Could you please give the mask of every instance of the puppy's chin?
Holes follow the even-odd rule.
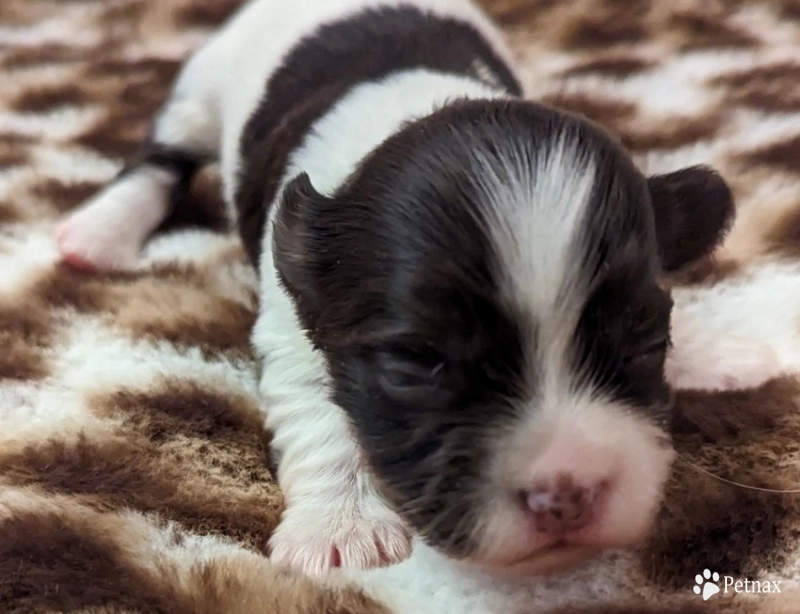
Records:
[[[533,530],[528,523],[518,520],[507,522],[504,531],[496,531],[497,540],[487,548],[461,560],[465,565],[476,568],[493,576],[514,579],[535,576],[545,576],[570,572],[577,567],[587,563],[602,553],[611,550],[625,550],[639,547],[644,544],[650,534],[658,506],[654,506],[646,518],[636,518],[638,525],[630,531],[613,534],[614,520],[605,525],[604,519],[600,519],[596,527],[561,537],[544,538]]]
[[[655,514],[650,515],[650,522],[640,522],[637,532],[618,535],[603,534],[602,520],[598,529],[559,538],[544,539],[537,535],[523,523],[509,523],[501,540],[505,538],[505,549],[502,544],[496,542],[491,549],[491,553],[475,554],[462,560],[463,564],[493,576],[517,579],[534,576],[543,576],[567,573],[577,567],[587,563],[602,553],[609,550],[623,550],[641,546],[649,536]]]
[[[515,580],[527,577],[546,576],[567,573],[578,567],[588,563],[602,553],[611,550],[624,550],[641,546],[649,536],[655,514],[650,515],[650,522],[640,522],[637,532],[623,535],[604,535],[602,529],[549,540],[542,540],[522,524],[511,523],[505,536],[507,548],[494,544],[491,554],[475,554],[460,561],[466,566],[477,569],[492,576]]]

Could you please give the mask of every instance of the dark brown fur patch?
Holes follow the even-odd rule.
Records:
[[[587,94],[573,94],[560,93],[544,97],[543,102],[554,107],[582,115],[611,131],[618,134],[624,130],[631,118],[635,116],[637,109],[635,104],[627,101],[608,98],[593,97]]]
[[[48,512],[16,511],[15,515],[0,522],[0,602],[5,613],[64,612],[104,607],[114,608],[107,612],[133,611],[143,614],[167,613],[189,614],[171,599],[171,595],[140,570],[126,563],[124,555],[108,534],[88,520],[73,515]]]
[[[758,389],[722,393],[682,392],[677,397],[674,431],[675,444],[679,454],[667,492],[666,499],[649,544],[642,554],[643,573],[654,582],[668,589],[691,588],[691,582],[698,569],[720,569],[731,575],[755,579],[766,571],[780,569],[794,544],[795,520],[800,514],[798,495],[754,490],[747,486],[784,491],[800,488],[795,472],[783,467],[779,460],[785,454],[800,452],[800,445],[796,444],[798,383],[795,379],[773,380]],[[745,486],[729,484],[726,479]]]
[[[716,15],[710,15],[697,11],[687,11],[673,14],[668,21],[668,25],[680,38],[679,48],[685,51],[693,51],[705,49],[749,47],[757,44],[757,40],[745,32],[727,24]]]
[[[246,553],[211,556],[187,566],[166,558],[148,569],[146,560],[139,567],[134,551],[148,552],[154,545],[135,529],[126,532],[121,519],[97,514],[73,504],[60,513],[14,509],[13,516],[0,522],[0,603],[5,614],[52,614],[77,611],[101,614],[211,614],[234,612],[241,614],[390,614],[387,609],[355,588],[325,589],[304,576],[274,569],[265,559]],[[173,533],[167,539],[167,546],[177,546],[184,535]]]
[[[800,136],[795,136],[779,142],[759,148],[754,151],[739,155],[741,162],[747,165],[762,165],[793,173],[800,174]]]
[[[125,84],[119,92],[119,101],[123,108],[128,107],[137,109],[137,115],[152,118],[157,112],[165,101],[165,93],[163,88],[159,87],[152,87],[156,84],[141,82],[136,81]],[[126,116],[130,116],[130,113],[125,113]]]
[[[721,119],[715,115],[709,115],[690,118],[664,118],[659,122],[652,122],[649,129],[622,128],[620,137],[624,145],[633,152],[640,152],[655,149],[671,149],[681,147],[702,140],[710,140],[715,136],[721,125]]]
[[[46,363],[40,352],[29,347],[18,339],[4,331],[0,335],[0,344],[3,348],[0,358],[0,380],[35,380],[44,378],[48,373]]]
[[[195,447],[178,441],[166,450],[128,430],[123,437],[94,441],[82,437],[72,444],[53,439],[28,446],[22,452],[0,455],[0,469],[5,479],[18,486],[35,486],[49,493],[69,495],[99,511],[132,509],[156,513],[196,533],[228,536],[261,552],[267,552],[267,540],[277,523],[280,511],[274,487],[260,457],[265,451],[242,449],[237,465],[232,462],[230,450],[226,452],[208,441]],[[213,478],[211,459],[226,460],[230,467],[221,468],[222,477]],[[227,482],[236,487],[227,497],[224,486]],[[226,470],[235,470],[237,480],[224,476]]]
[[[800,386],[794,378],[773,380],[756,389],[717,392],[697,391],[682,391],[677,394],[676,409],[676,419],[673,426],[673,436],[685,446],[694,441],[698,452],[704,443],[724,444],[729,443],[767,443],[778,436],[777,429],[794,410],[793,400],[800,395]]]
[[[62,65],[72,62],[81,62],[86,60],[86,53],[80,49],[56,43],[46,43],[35,46],[23,46],[9,49],[2,57],[0,64],[6,70],[24,69],[43,65],[54,64]]]
[[[26,136],[10,133],[0,133],[0,170],[4,167],[15,166],[31,160],[29,150],[36,144],[36,140]]]
[[[33,24],[46,16],[49,8],[48,3],[31,0],[4,0],[0,5],[0,23],[16,26],[25,26]]]
[[[722,89],[730,99],[744,106],[767,111],[780,112],[790,112],[800,110],[800,64],[793,62],[782,62],[773,64],[761,65],[744,70],[722,75],[712,80],[711,84]]]
[[[646,70],[654,65],[653,61],[644,59],[631,54],[617,53],[608,53],[610,54],[596,56],[565,71],[563,75],[567,77],[590,75],[598,75],[617,78],[625,78]]]
[[[662,509],[649,544],[642,554],[642,569],[649,580],[667,589],[691,589],[692,579],[699,568],[722,569],[728,574],[757,580],[763,572],[782,568],[791,547],[784,535],[789,520],[797,514],[796,496],[762,493],[720,483],[709,477],[689,474],[696,471],[679,460],[674,478],[667,490],[667,497],[672,502]]]
[[[88,97],[85,91],[76,84],[60,85],[49,87],[42,87],[35,89],[27,89],[14,101],[13,105],[16,110],[27,113],[45,113],[66,106],[75,106],[88,103]]]
[[[0,375],[0,379],[27,380],[41,379],[49,373],[43,352],[51,343],[54,324],[48,312],[34,304],[16,305],[0,304]]]
[[[0,171],[10,167],[23,165],[29,162],[30,158],[29,154],[24,147],[12,144],[7,144],[0,140]]]
[[[768,230],[764,239],[767,252],[778,254],[784,257],[788,257],[797,258],[800,254],[800,201],[795,205],[787,209],[775,222],[772,227]]]
[[[135,28],[139,23],[146,12],[146,3],[142,0],[129,0],[126,2],[114,4],[105,3],[104,9],[101,19],[104,24],[108,24],[114,27],[120,27]]]
[[[102,411],[125,418],[128,423],[154,443],[160,444],[185,437],[202,439],[230,446],[232,452],[237,448],[242,451],[267,450],[269,445],[269,437],[262,427],[263,419],[252,401],[240,396],[222,394],[210,388],[204,388],[194,383],[177,380],[167,380],[154,389],[142,393],[123,390],[97,402]]]
[[[116,273],[101,275],[88,275],[61,265],[39,282],[36,292],[46,304],[56,307],[69,308],[106,317],[112,325],[128,333],[135,339],[147,338],[171,343],[181,348],[199,348],[208,358],[223,353],[236,358],[248,358],[252,355],[249,345],[250,332],[255,320],[255,313],[251,306],[209,294],[205,275],[192,266],[163,265],[146,272]]]
[[[354,587],[346,587],[339,589],[325,589],[305,576],[275,569],[262,560],[256,561],[251,557],[240,556],[220,564],[197,565],[189,576],[188,591],[192,604],[203,604],[205,613],[234,612],[241,614],[399,614],[388,609]]]
[[[34,296],[38,296],[44,303],[52,307],[61,308],[68,307],[84,313],[98,311],[101,307],[100,297],[98,293],[90,291],[98,278],[80,273],[64,265],[57,265],[51,273],[45,276],[39,281],[34,290]],[[85,283],[89,288],[83,288]]]
[[[559,4],[559,0],[478,0],[483,7],[498,23],[511,28],[532,28],[544,18],[546,18],[548,12]]]
[[[198,3],[192,3],[185,6],[180,9],[176,16],[177,23],[191,27],[213,27],[223,22],[242,4],[241,0],[215,0],[214,2]]]
[[[106,156],[119,159],[132,156],[149,133],[154,116],[166,98],[168,90],[181,67],[179,62],[156,59],[145,59],[133,62],[116,59],[112,57],[99,59],[86,70],[86,77],[99,91],[107,87],[109,97],[114,101],[109,110],[109,114],[76,140],[78,144],[92,149]]]
[[[99,57],[86,68],[86,77],[93,80],[101,79],[106,80],[118,80],[123,84],[137,82],[147,82],[155,90],[165,92],[171,85],[183,65],[177,61],[155,57],[149,58],[144,58],[134,61],[120,59],[113,57]]]
[[[777,0],[778,13],[781,17],[794,20],[800,20],[800,1],[796,0]]]
[[[88,199],[102,188],[104,184],[86,181],[67,183],[57,179],[46,179],[39,182],[33,187],[32,192],[35,196],[44,199],[59,213],[65,213]]]
[[[133,121],[121,114],[111,117],[99,123],[75,140],[76,144],[89,148],[100,154],[113,159],[121,159],[132,155],[137,149],[140,143],[146,137],[148,126],[143,122]]]
[[[646,20],[650,7],[648,1],[634,0],[626,2],[622,0],[605,0],[605,2],[594,2],[591,7],[584,4],[580,13],[576,11],[568,16],[560,41],[565,49],[601,49],[620,44],[634,43],[647,37],[648,31]]]
[[[20,218],[19,212],[17,211],[11,203],[1,200],[0,201],[0,224],[6,224],[18,221]]]

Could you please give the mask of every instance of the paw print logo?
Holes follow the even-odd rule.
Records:
[[[702,595],[703,601],[707,601],[711,597],[721,591],[717,583],[720,579],[720,575],[716,572],[712,573],[709,569],[705,569],[702,574],[697,574],[695,577],[695,585],[693,588],[693,592],[698,595]]]

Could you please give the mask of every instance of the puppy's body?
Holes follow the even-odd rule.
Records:
[[[664,373],[671,303],[657,283],[658,274],[709,252],[731,218],[730,196],[722,180],[702,168],[646,180],[612,139],[583,120],[520,100],[522,92],[501,37],[487,19],[467,0],[294,0],[252,0],[187,63],[137,163],[61,226],[56,237],[66,260],[78,266],[105,269],[131,266],[146,238],[166,217],[177,194],[206,159],[220,159],[226,200],[234,209],[246,251],[261,275],[261,306],[252,342],[262,363],[261,388],[288,509],[272,539],[273,559],[317,574],[335,565],[370,566],[407,557],[412,529],[450,555],[503,569],[549,569],[601,548],[633,544],[648,530],[672,459],[665,428],[670,404]],[[754,345],[766,373],[773,367],[769,353]]]

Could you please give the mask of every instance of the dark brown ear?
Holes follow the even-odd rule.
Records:
[[[694,166],[663,175],[654,175],[647,180],[655,215],[656,232],[664,271],[674,271],[685,265],[711,253],[722,241],[733,222],[735,209],[731,190],[721,176],[711,168],[703,166]]]
[[[285,186],[279,210],[276,216],[273,234],[273,246],[274,262],[280,281],[296,302],[304,325],[309,325],[308,318],[312,318],[317,311],[317,293],[314,282],[314,272],[317,267],[315,242],[312,230],[309,226],[310,220],[316,219],[320,209],[326,205],[328,199],[316,191],[306,173],[301,173]]]

